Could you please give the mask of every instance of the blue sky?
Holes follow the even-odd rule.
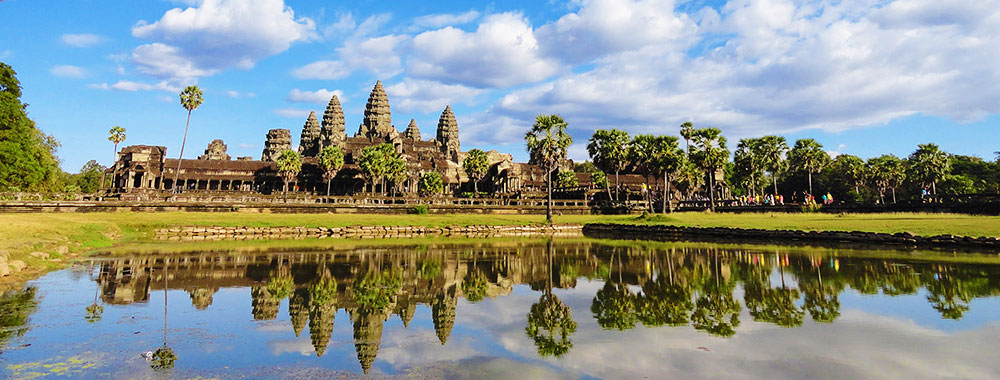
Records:
[[[675,134],[682,121],[721,128],[733,147],[739,138],[772,134],[817,139],[832,153],[848,153],[865,158],[890,152],[905,157],[920,143],[936,142],[949,152],[991,158],[1000,147],[1000,2],[889,0],[792,1],[776,0],[688,1],[681,0],[473,1],[398,2],[375,1],[233,0],[111,1],[2,0],[0,6],[0,59],[17,69],[30,115],[42,130],[59,138],[64,170],[75,172],[90,158],[108,164],[112,151],[105,134],[113,124],[128,128],[127,144],[166,145],[171,157],[178,153],[186,115],[176,96],[182,87],[197,83],[205,92],[205,103],[194,113],[185,156],[196,157],[212,139],[223,138],[232,156],[259,156],[267,129],[288,128],[296,138],[310,110],[321,112],[332,93],[341,94],[349,135],[358,129],[368,92],[378,78],[385,84],[398,130],[415,118],[425,138],[433,135],[439,113],[450,104],[458,119],[463,151],[475,147],[512,152],[519,161],[527,158],[521,140],[536,114],[559,113],[568,121],[576,143],[570,150],[571,158],[586,159],[585,142],[595,128],[621,128],[633,133]]]

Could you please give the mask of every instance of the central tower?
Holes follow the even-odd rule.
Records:
[[[392,124],[391,119],[391,113],[387,96],[380,80],[376,83],[368,99],[364,113],[364,119],[355,137],[364,137],[373,142],[391,142],[398,138],[399,133]]]

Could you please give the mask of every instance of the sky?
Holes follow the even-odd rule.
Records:
[[[230,156],[260,156],[268,129],[290,128],[295,143],[310,110],[321,114],[333,93],[341,97],[350,136],[358,129],[368,95],[377,79],[385,84],[396,128],[402,131],[413,117],[425,138],[433,137],[441,111],[450,104],[458,120],[462,149],[496,149],[526,161],[523,138],[537,114],[560,114],[568,123],[574,142],[569,158],[586,160],[586,141],[596,129],[619,128],[634,134],[677,134],[681,122],[722,129],[732,150],[739,139],[780,133],[789,139],[815,138],[832,154],[852,154],[867,158],[888,153],[906,157],[920,143],[935,142],[948,152],[994,159],[1000,139],[1000,0],[803,0],[685,0],[455,1],[183,0],[114,1],[0,0],[0,60],[14,67],[24,88],[22,99],[39,128],[61,141],[62,169],[75,173],[89,159],[108,165],[114,155],[106,133],[114,124],[127,128],[127,144],[165,145],[171,158],[179,152],[187,112],[179,105],[178,93],[192,83],[203,89],[205,101],[192,115],[185,156],[193,159],[214,139],[224,139]]]

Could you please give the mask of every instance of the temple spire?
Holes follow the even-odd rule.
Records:
[[[391,119],[391,113],[387,96],[380,79],[375,85],[369,97],[364,114],[364,119],[355,137],[365,137],[374,142],[386,142],[394,140],[398,137],[399,133],[392,124]]]
[[[317,119],[315,111],[311,111],[304,125],[300,136],[299,153],[304,156],[313,156],[317,155],[319,151],[319,147],[321,130],[319,122]]]
[[[439,119],[436,138],[436,142],[441,152],[450,160],[458,162],[458,153],[460,148],[457,122],[449,104],[442,113]]]
[[[342,107],[338,97],[333,94],[327,106],[323,116],[321,132],[321,148],[328,146],[338,146],[342,144],[345,138],[345,119]]]
[[[404,133],[404,137],[409,139],[416,140],[420,140],[421,138],[420,132],[418,127],[415,121],[415,119],[411,119],[407,128]]]

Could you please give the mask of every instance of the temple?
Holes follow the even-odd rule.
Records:
[[[389,100],[382,83],[378,80],[371,92],[364,110],[363,120],[354,136],[346,136],[344,111],[336,94],[331,98],[320,120],[316,112],[310,112],[299,135],[298,151],[303,159],[302,171],[289,186],[289,191],[317,195],[326,194],[327,184],[317,163],[317,155],[326,146],[338,146],[344,154],[344,166],[331,182],[332,194],[339,195],[383,191],[378,183],[366,183],[356,162],[363,149],[369,146],[385,143],[391,144],[406,163],[406,178],[395,185],[402,193],[416,193],[418,180],[424,173],[435,172],[441,175],[446,195],[473,188],[461,164],[467,154],[460,149],[458,122],[450,106],[446,106],[440,116],[433,139],[424,140],[415,120],[411,119],[403,133],[393,125]],[[178,166],[178,159],[168,158],[164,146],[133,145],[125,147],[118,153],[118,160],[110,170],[114,179],[111,191],[137,199],[180,187],[185,191],[204,191],[222,195],[244,193],[269,194],[280,191],[284,184],[277,172],[275,161],[281,152],[292,149],[292,132],[287,129],[272,129],[266,133],[262,154],[259,160],[248,157],[231,158],[226,152],[227,146],[222,140],[214,140],[197,159],[183,159]],[[534,165],[514,162],[510,154],[488,151],[489,167],[488,173],[478,186],[480,190],[500,194],[540,190],[545,186],[544,170]]]

